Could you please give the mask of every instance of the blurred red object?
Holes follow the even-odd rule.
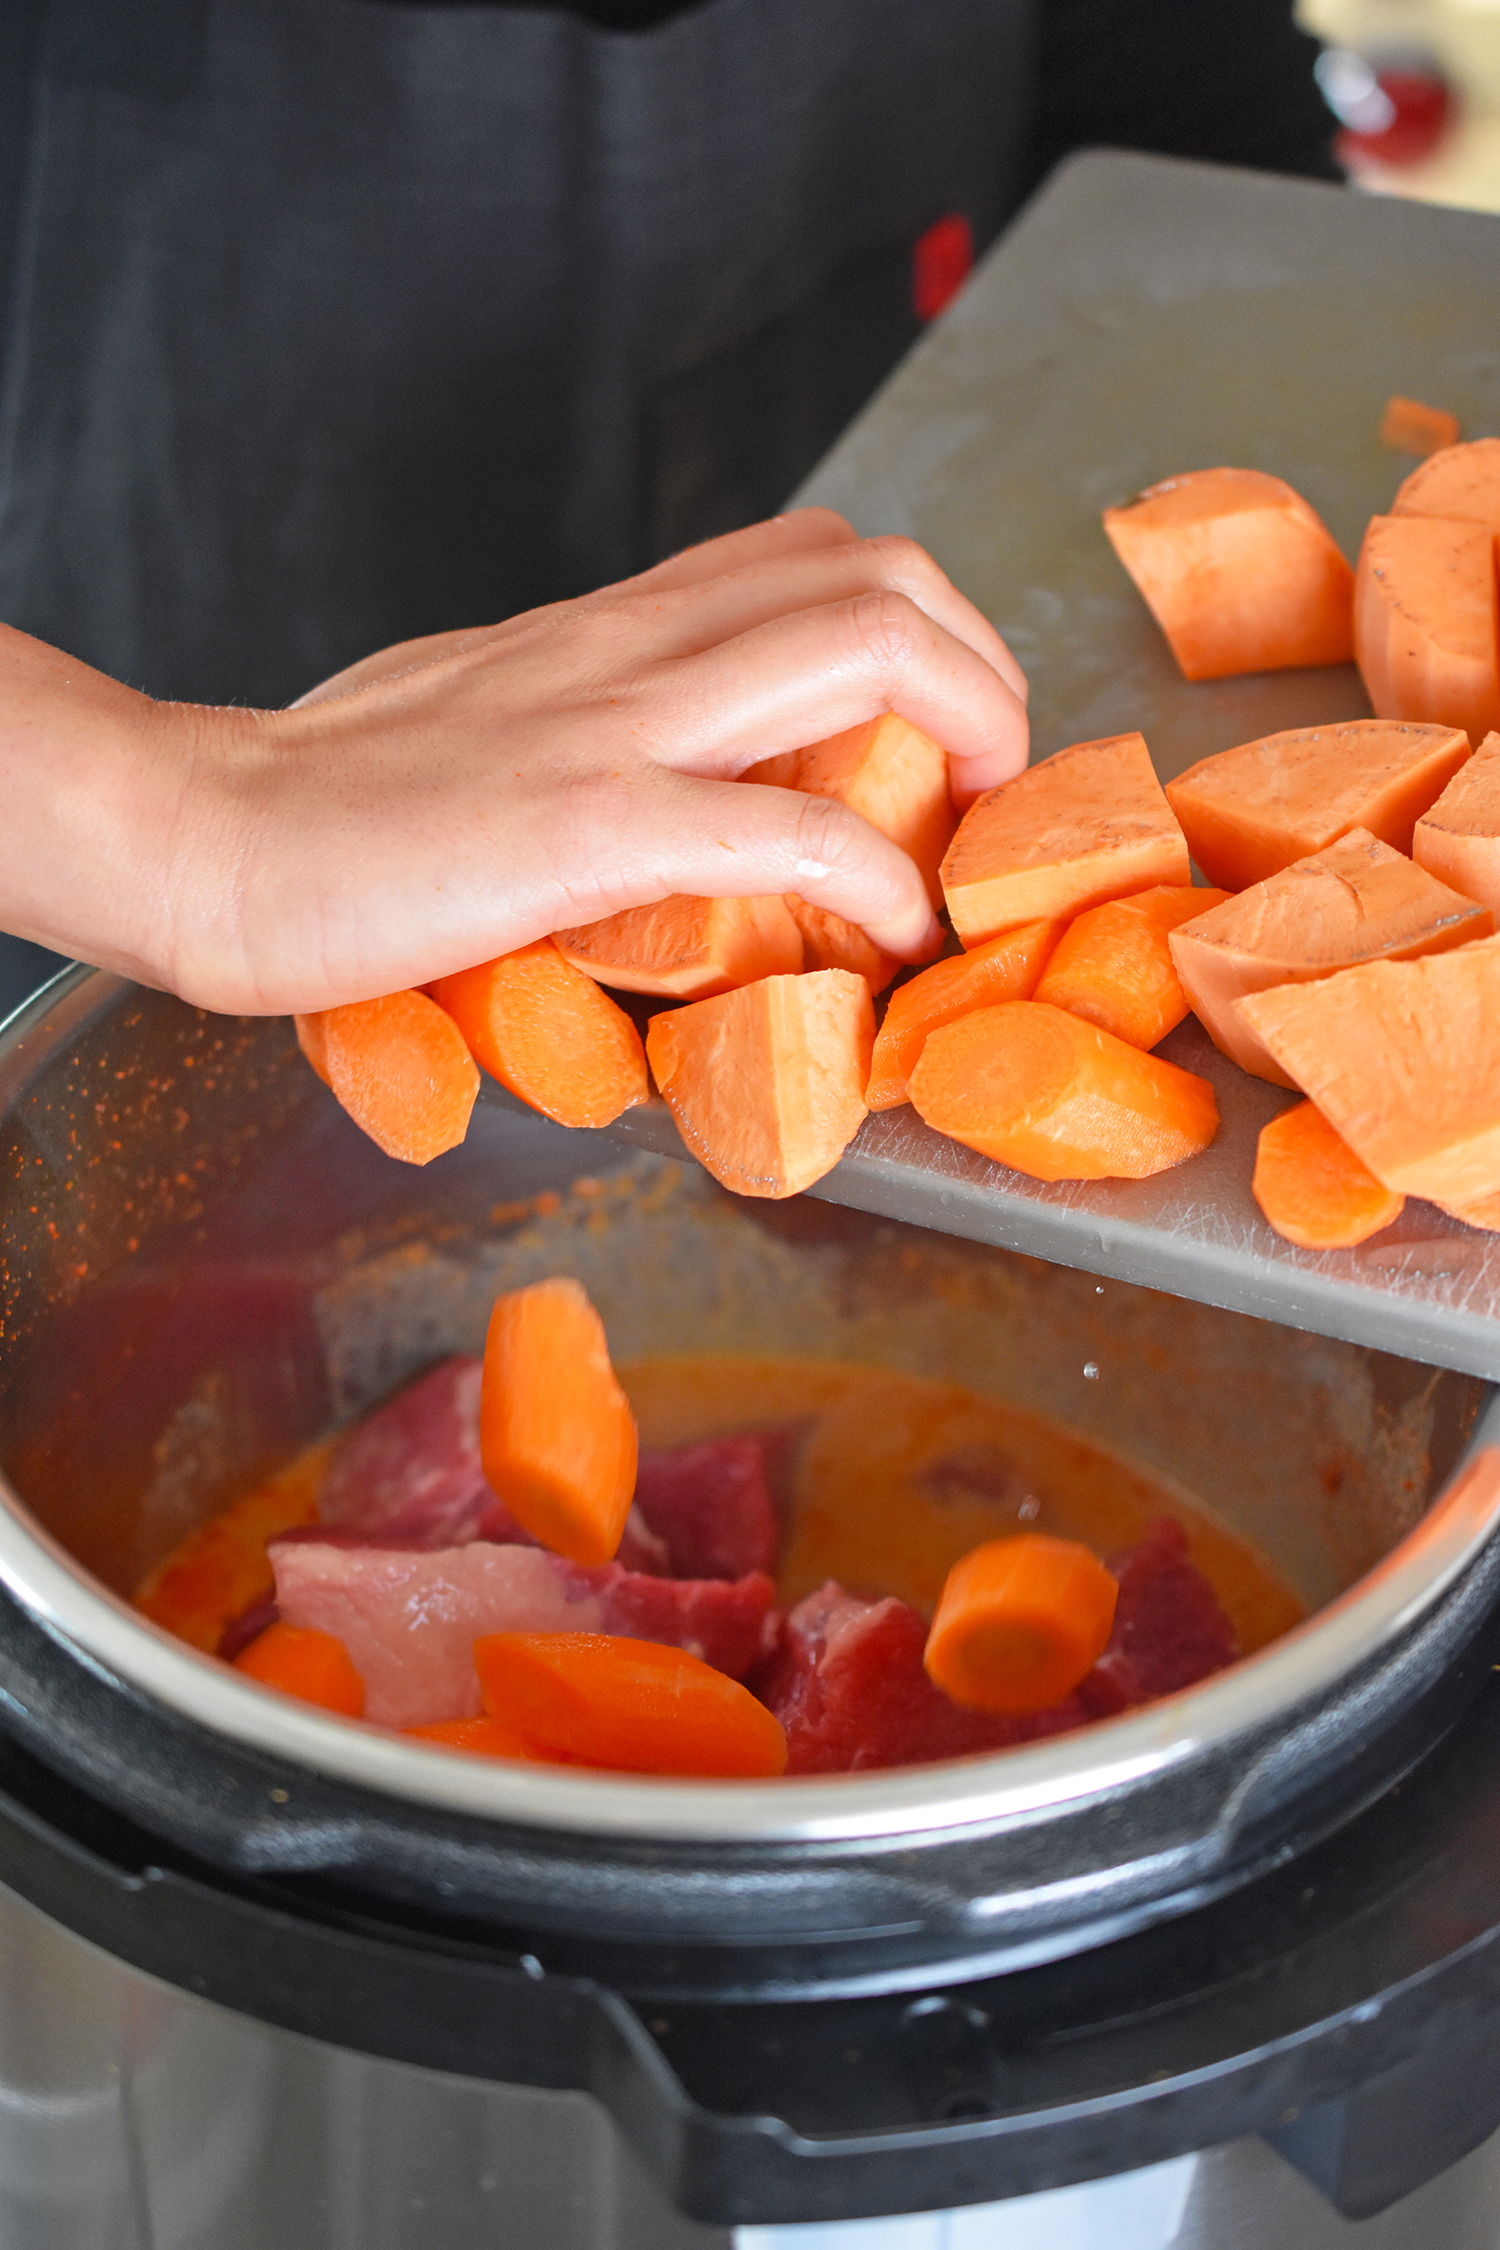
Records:
[[[946,308],[966,280],[974,263],[973,229],[970,220],[962,213],[950,213],[940,218],[927,228],[914,245],[912,263],[912,304],[918,320],[931,321]]]
[[[1376,163],[1392,170],[1414,165],[1431,154],[1456,118],[1457,104],[1454,90],[1436,68],[1412,64],[1382,66],[1377,62],[1374,68],[1375,84],[1389,106],[1389,120],[1375,129],[1347,128],[1336,137],[1335,149],[1340,161],[1351,167]]]

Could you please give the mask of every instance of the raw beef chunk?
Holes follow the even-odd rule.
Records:
[[[785,1432],[733,1435],[675,1449],[641,1453],[634,1506],[652,1533],[665,1542],[670,1573],[677,1577],[734,1579],[752,1571],[771,1571],[775,1568],[778,1534],[767,1471],[767,1450],[785,1446]]]

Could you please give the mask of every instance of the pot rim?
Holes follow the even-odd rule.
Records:
[[[1492,1389],[1452,1478],[1411,1532],[1354,1586],[1270,1646],[1201,1684],[1125,1715],[1023,1748],[865,1775],[715,1782],[663,1777],[585,1776],[446,1753],[278,1697],[152,1624],[79,1567],[0,1476],[0,1581],[40,1625],[94,1671],[239,1745],[385,1797],[508,1825],[639,1840],[732,1845],[896,1843],[905,1838],[1013,1827],[1079,1807],[1294,1716],[1399,1644],[1472,1564],[1500,1524],[1500,1394]],[[103,1000],[127,980],[75,968],[62,973],[0,1028],[0,1102],[10,1093],[25,1032],[60,998]],[[80,1007],[59,1031],[77,1029]]]

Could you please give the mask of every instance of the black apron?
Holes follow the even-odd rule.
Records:
[[[606,32],[561,9],[403,5],[381,0],[51,0],[33,85],[17,238],[0,335],[0,616],[159,696],[276,705],[374,647],[411,635],[497,618],[623,575],[684,544],[774,510],[917,333],[911,260],[924,229],[957,212],[987,241],[1014,201],[1030,88],[1029,0],[709,0],[644,32]]]

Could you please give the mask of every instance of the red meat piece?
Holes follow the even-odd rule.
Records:
[[[1188,1685],[1234,1660],[1239,1649],[1208,1582],[1186,1559],[1186,1537],[1175,1522],[1163,1518],[1149,1526],[1147,1537],[1113,1564],[1121,1588],[1111,1642],[1099,1664],[1075,1693],[1046,1711],[1016,1717],[978,1712],[956,1704],[931,1683],[921,1665],[928,1627],[914,1607],[894,1599],[875,1602],[848,1594],[833,1581],[804,1601],[781,1624],[775,1646],[752,1683],[786,1728],[791,1773],[849,1771],[917,1763],[1005,1748],[1061,1733]]]
[[[461,1354],[441,1362],[349,1430],[336,1445],[319,1499],[319,1520],[328,1525],[393,1544],[414,1543],[434,1548],[453,1547],[476,1536],[482,1514],[492,1499],[480,1462],[478,1421],[481,1361]]]
[[[585,1569],[535,1547],[476,1541],[442,1550],[358,1543],[349,1533],[321,1538],[304,1534],[271,1543],[278,1613],[286,1623],[329,1631],[344,1641],[366,1687],[366,1718],[391,1727],[477,1715],[482,1706],[471,1654],[474,1638],[494,1631],[595,1631],[688,1647],[718,1668],[742,1678],[760,1655],[774,1589],[768,1577],[754,1573],[734,1582],[660,1580],[625,1570],[618,1562]]]
[[[727,1436],[680,1448],[641,1453],[634,1506],[652,1533],[665,1542],[671,1575],[687,1579],[735,1579],[751,1571],[774,1571],[778,1540],[777,1522],[768,1479],[768,1451],[784,1448],[786,1432],[762,1432]]]

